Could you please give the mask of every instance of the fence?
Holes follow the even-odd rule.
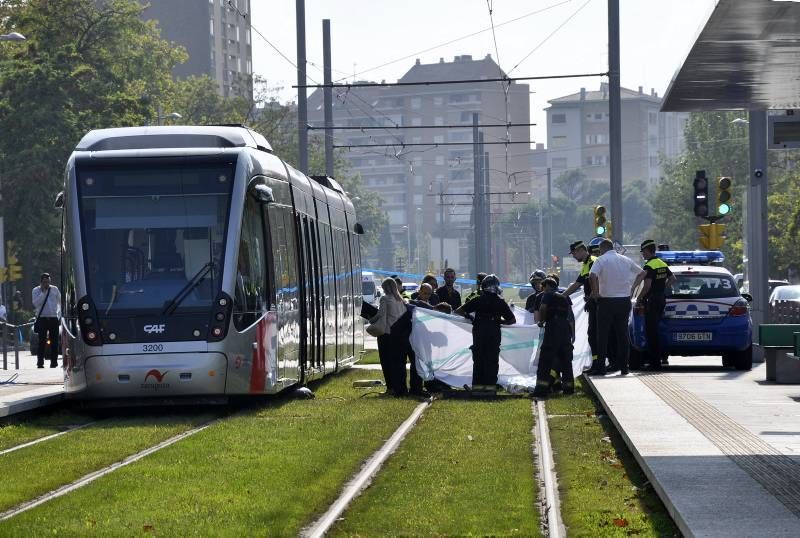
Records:
[[[773,323],[800,324],[800,302],[794,301],[778,301],[770,306],[770,321]]]
[[[14,369],[19,370],[20,335],[20,330],[23,328],[32,326],[34,322],[28,322],[20,325],[16,325],[2,321],[0,321],[0,338],[2,341],[2,363],[3,370],[8,370],[8,352],[9,336],[13,336],[14,365]]]

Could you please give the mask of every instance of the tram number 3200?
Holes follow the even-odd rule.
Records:
[[[142,351],[145,352],[160,352],[164,351],[164,347],[163,344],[144,344],[142,347]]]

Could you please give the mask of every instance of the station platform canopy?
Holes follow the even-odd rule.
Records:
[[[662,103],[663,112],[729,110],[800,109],[800,0],[719,0],[682,65],[673,78]]]

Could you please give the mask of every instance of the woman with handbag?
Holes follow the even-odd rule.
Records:
[[[367,328],[367,332],[373,336],[377,336],[378,349],[381,367],[387,386],[387,392],[399,396],[406,394],[405,354],[407,342],[400,341],[408,338],[407,332],[398,330],[393,334],[392,327],[407,311],[406,305],[394,280],[390,278],[383,281],[381,285],[385,295],[380,298],[378,313],[369,320],[370,324]]]
[[[39,338],[37,354],[37,368],[43,368],[45,357],[49,357],[51,368],[56,368],[59,351],[59,326],[61,299],[60,292],[57,287],[50,284],[50,277],[49,273],[42,273],[40,280],[40,286],[35,287],[32,291],[32,302],[37,314],[34,326],[34,330]],[[48,335],[50,344],[48,347]]]

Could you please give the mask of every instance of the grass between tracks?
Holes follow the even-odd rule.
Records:
[[[13,418],[4,424],[0,425],[0,451],[46,436],[61,432],[73,426],[80,425],[91,421],[91,418],[83,415],[66,412],[57,412],[53,414],[37,415],[23,419]]]
[[[678,536],[679,531],[615,428],[587,387],[585,392],[579,381],[575,395],[548,400],[546,404],[551,440],[558,478],[562,518],[570,536]]]
[[[370,486],[345,513],[331,534],[337,536],[433,535],[437,536],[470,535],[534,536],[539,534],[531,432],[533,423],[530,399],[503,398],[493,401],[437,400],[426,412]]]
[[[362,357],[358,362],[358,364],[380,364],[379,356],[377,350],[368,350]]]
[[[85,487],[0,524],[0,535],[90,534],[127,536],[143,532],[166,535],[220,535],[239,536],[262,535],[292,536],[324,511],[338,497],[343,485],[407,417],[418,403],[414,400],[378,397],[377,392],[351,388],[353,380],[365,377],[363,371],[351,370],[315,384],[316,400],[275,399],[267,404],[227,419],[196,435],[104,477]]]
[[[94,424],[42,443],[0,456],[0,476],[9,477],[0,489],[0,510],[8,509],[77,479],[91,472],[111,464],[190,428],[198,422],[209,417],[177,417],[171,416],[157,417],[149,416],[98,421]]]

